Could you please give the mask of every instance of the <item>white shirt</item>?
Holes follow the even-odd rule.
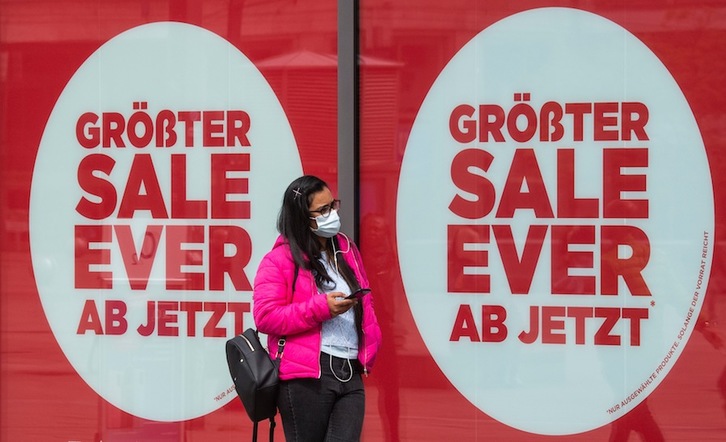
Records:
[[[358,355],[358,337],[355,325],[355,316],[354,309],[352,308],[343,313],[323,322],[322,327],[322,351],[337,357],[348,359],[356,359]],[[333,283],[323,287],[326,293],[333,292],[340,292],[348,296],[351,292],[350,287],[334,267],[329,262],[326,258],[324,251],[321,261]]]

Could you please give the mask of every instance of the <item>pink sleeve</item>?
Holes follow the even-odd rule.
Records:
[[[297,334],[319,326],[324,321],[331,317],[326,298],[317,294],[314,288],[310,283],[310,277],[300,271],[297,280],[294,295],[291,288],[294,268],[289,258],[279,253],[275,254],[268,253],[261,262],[254,280],[253,297],[253,317],[257,328],[260,332],[277,336]],[[309,292],[305,293],[308,285]]]

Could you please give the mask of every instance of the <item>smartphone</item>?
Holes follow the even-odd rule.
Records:
[[[371,288],[360,288],[344,299],[360,299],[364,296],[371,292]]]

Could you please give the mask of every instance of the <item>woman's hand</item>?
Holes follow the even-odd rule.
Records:
[[[346,295],[341,292],[331,292],[326,294],[327,299],[327,303],[332,316],[334,317],[341,314],[345,312],[357,304],[357,299],[344,299]]]

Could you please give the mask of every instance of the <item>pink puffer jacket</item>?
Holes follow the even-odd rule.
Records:
[[[319,293],[310,270],[299,269],[294,289],[291,288],[294,275],[294,261],[287,241],[280,235],[269,253],[265,255],[258,268],[254,282],[253,303],[253,316],[258,331],[267,334],[270,354],[274,358],[277,352],[279,337],[286,336],[286,342],[280,368],[280,379],[285,380],[300,378],[320,378],[319,354],[320,356],[322,322],[331,318],[325,295]],[[363,310],[363,336],[359,346],[359,360],[367,373],[372,366],[381,343],[381,331],[374,312],[371,293],[362,298]],[[344,235],[337,236],[342,252],[338,256],[342,256],[354,271],[362,287],[370,287],[357,247]]]

